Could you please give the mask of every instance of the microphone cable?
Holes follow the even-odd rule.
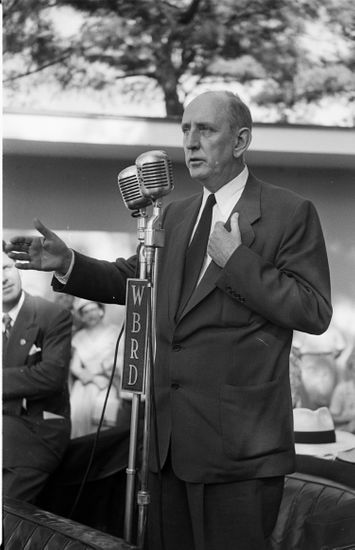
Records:
[[[78,492],[71,510],[69,515],[69,519],[72,519],[73,514],[75,511],[82,495],[83,490],[87,481],[92,465],[97,446],[101,428],[103,423],[110,390],[112,386],[116,370],[119,345],[125,328],[125,324],[123,323],[120,330],[116,343],[114,355],[114,360],[112,370],[110,377],[99,423],[97,428],[95,437],[91,452],[89,458],[88,463],[81,482],[79,488]]]

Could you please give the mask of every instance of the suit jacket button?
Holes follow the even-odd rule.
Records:
[[[176,390],[180,388],[180,385],[177,383],[172,383],[171,386],[172,389]]]
[[[173,351],[175,351],[176,352],[181,350],[182,348],[180,344],[174,344],[172,347]]]

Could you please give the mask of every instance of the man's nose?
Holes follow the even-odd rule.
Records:
[[[200,138],[199,133],[197,129],[193,130],[191,129],[186,138],[186,140],[185,144],[188,149],[194,149],[199,148],[200,144]]]

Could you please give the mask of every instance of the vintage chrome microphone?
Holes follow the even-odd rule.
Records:
[[[137,495],[138,511],[138,522],[137,535],[139,547],[143,547],[146,527],[147,509],[150,498],[148,490],[148,463],[150,432],[151,404],[151,376],[155,353],[155,336],[156,284],[157,274],[154,268],[157,261],[158,249],[164,245],[164,234],[160,221],[160,215],[162,203],[160,199],[173,189],[172,163],[164,151],[153,150],[142,154],[136,160],[136,164],[121,171],[118,176],[118,184],[125,204],[127,208],[134,211],[134,216],[139,217],[139,224],[138,237],[141,243],[139,256],[140,266],[140,282],[146,285],[148,293],[148,306],[142,314],[141,325],[146,327],[146,342],[144,355],[145,407],[141,485]],[[140,397],[139,393],[133,392],[131,419],[131,431],[129,457],[127,473],[125,524],[125,540],[131,544],[133,531],[132,527],[134,502],[133,500],[135,483],[138,416]],[[153,212],[151,218],[147,221],[146,207],[153,205]],[[129,306],[126,314],[129,318]]]
[[[118,186],[124,203],[127,208],[132,211],[132,216],[137,218],[137,236],[140,244],[138,250],[139,274],[139,279],[144,280],[146,276],[146,256],[144,243],[147,218],[146,208],[152,204],[152,200],[148,197],[143,196],[137,173],[137,167],[133,165],[121,171],[118,175]],[[128,461],[126,471],[126,497],[125,506],[124,535],[126,542],[132,543],[133,531],[133,522],[135,503],[136,476],[137,472],[136,464],[137,460],[138,431],[139,423],[139,413],[141,398],[139,392],[133,392],[132,397],[130,428],[130,437]],[[126,365],[124,365],[122,375],[124,376]],[[128,320],[129,314],[128,307],[126,313]]]
[[[118,184],[124,204],[128,209],[133,211],[132,216],[137,218],[137,237],[142,245],[144,242],[147,216],[146,208],[152,204],[152,202],[150,198],[143,195],[140,183],[138,178],[137,167],[133,165],[122,170],[118,175]]]
[[[138,172],[138,176],[141,187],[142,193],[144,196],[148,197],[154,201],[168,194],[173,188],[173,174],[171,161],[165,151],[157,150],[152,150],[139,155],[136,160],[136,164]]]
[[[164,246],[164,234],[161,228],[160,219],[162,202],[159,200],[164,196],[171,192],[174,188],[173,179],[172,163],[165,151],[157,150],[153,150],[141,154],[137,157],[136,162],[139,182],[143,196],[150,199],[153,203],[153,213],[147,224],[145,232],[145,243],[147,259],[147,272],[148,278],[153,278],[153,269],[155,250]]]
[[[164,232],[161,226],[161,209],[162,203],[161,198],[169,193],[173,188],[173,177],[172,164],[166,152],[158,150],[154,150],[142,154],[136,159],[136,163],[142,194],[153,201],[153,213],[147,224],[144,241],[146,254],[148,287],[150,288],[150,304],[148,318],[148,342],[146,368],[146,393],[143,438],[142,464],[141,471],[141,485],[137,495],[138,507],[138,525],[137,530],[138,546],[143,548],[147,521],[147,510],[150,500],[150,495],[148,489],[148,468],[152,411],[153,389],[152,379],[153,375],[156,343],[156,305],[157,283],[157,271],[155,267],[158,261],[158,252],[164,245]]]
[[[143,195],[140,182],[138,178],[138,171],[136,166],[132,165],[122,170],[118,175],[118,184],[122,197],[124,203],[127,208],[131,210],[138,210],[143,209],[150,205],[152,201],[147,196]]]

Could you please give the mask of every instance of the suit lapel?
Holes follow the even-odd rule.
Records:
[[[38,332],[38,327],[35,323],[35,304],[33,298],[26,294],[25,296],[25,300],[19,312],[9,338],[5,354],[4,367],[18,365],[24,365],[25,363],[31,347],[34,342]]]
[[[246,186],[239,200],[234,207],[229,218],[225,224],[225,229],[230,230],[230,218],[235,212],[239,212],[239,225],[241,232],[242,243],[246,246],[250,246],[253,242],[255,238],[254,231],[252,225],[256,220],[260,218],[261,213],[260,200],[261,186],[259,181],[251,174],[249,174]],[[221,272],[221,268],[212,261],[209,265],[199,284],[193,293],[182,314],[179,321],[211,292],[214,290],[218,278]]]
[[[260,218],[261,214],[260,198],[261,194],[261,183],[251,173],[249,175],[246,186],[239,200],[234,207],[230,216],[225,225],[226,229],[230,230],[230,218],[235,212],[239,212],[239,226],[241,231],[242,243],[246,246],[250,246],[255,238],[254,230],[253,230],[252,225],[256,220]]]

